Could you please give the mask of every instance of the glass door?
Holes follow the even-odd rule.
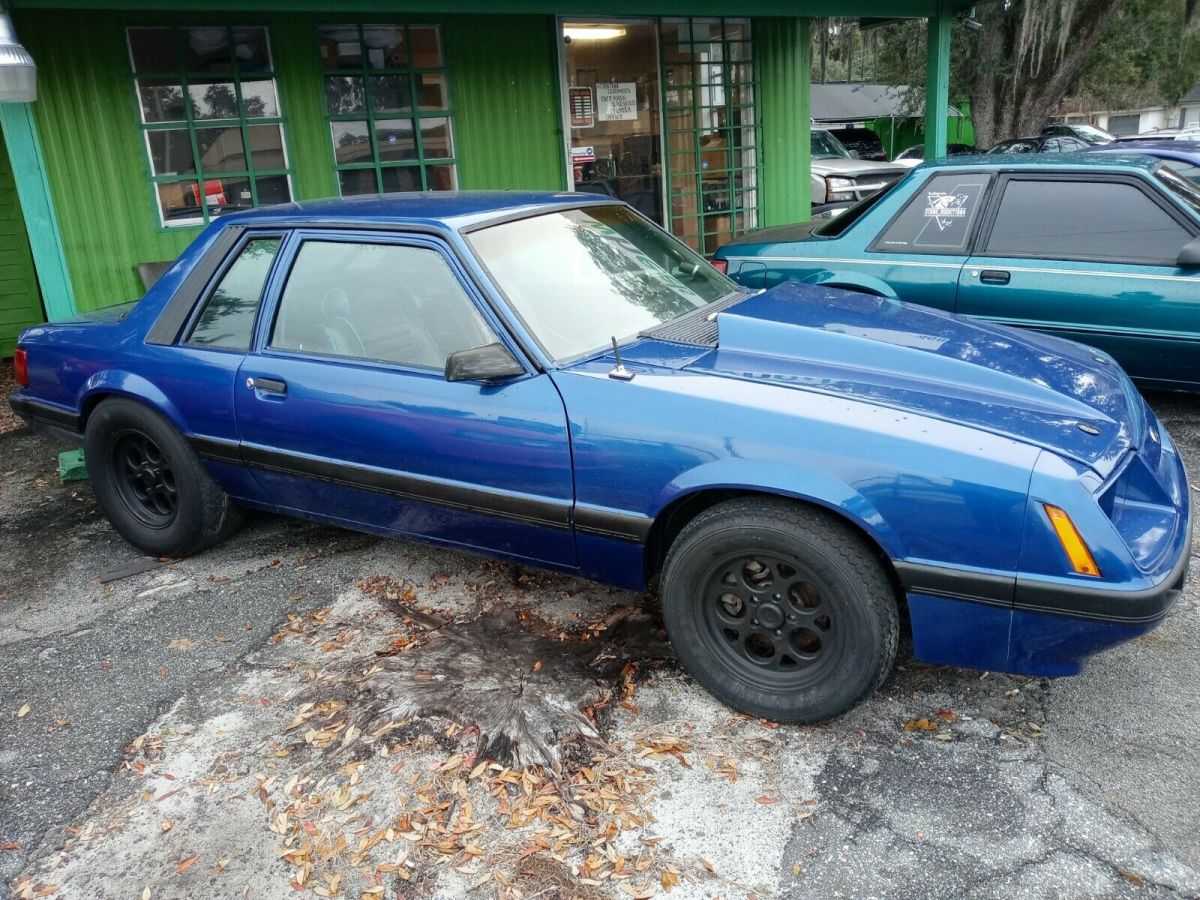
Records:
[[[569,134],[567,144],[568,170],[575,190],[620,198],[659,224],[664,224],[658,36],[657,23],[651,20],[563,20],[561,26],[566,97],[564,113]]]

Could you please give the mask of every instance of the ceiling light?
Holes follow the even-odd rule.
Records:
[[[617,26],[565,26],[563,30],[564,37],[572,40],[590,41],[609,40],[625,36],[626,28]]]

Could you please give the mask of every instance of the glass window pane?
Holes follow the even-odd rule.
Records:
[[[382,168],[381,173],[384,192],[407,192],[418,191],[422,189],[421,183],[420,170],[419,166],[392,166]]]
[[[218,215],[228,211],[235,211],[253,208],[254,202],[249,177],[230,178],[214,179],[206,182],[206,201],[209,206],[210,215]]]
[[[362,77],[346,76],[332,76],[325,79],[325,85],[327,109],[330,115],[345,115],[360,114],[364,112],[366,107],[364,85]]]
[[[278,117],[279,110],[274,83],[270,78],[263,80],[244,80],[240,83],[244,115],[248,118]]]
[[[418,103],[421,110],[440,110],[448,108],[448,97],[445,76],[426,73],[415,74]]]
[[[422,138],[423,157],[428,158],[448,158],[453,156],[453,150],[449,119],[445,118],[424,118],[419,120]]]
[[[222,26],[190,28],[185,30],[184,53],[185,68],[189,72],[226,72],[232,69],[232,48],[228,29]]]
[[[241,129],[237,127],[225,128],[197,128],[195,132],[200,158],[201,171],[206,175],[222,172],[241,172],[247,170],[247,162],[243,145]]]
[[[400,119],[396,120],[375,120],[375,134],[380,161],[392,161],[417,159],[417,152],[412,119]]]
[[[1165,211],[1133,185],[1107,182],[1089,182],[1020,180],[1008,182],[985,251],[990,255],[1093,259],[1155,262],[1174,265],[1180,250],[1190,238],[1190,234]],[[1113,217],[1113,210],[1120,210],[1119,220]]]
[[[301,247],[280,300],[280,309],[270,340],[273,348],[379,361],[442,371],[450,353],[491,343],[497,340],[445,258],[436,250],[399,245],[314,241],[306,241]]]
[[[416,68],[438,68],[443,65],[443,61],[439,28],[435,27],[411,27],[409,31],[412,53],[412,66]]]
[[[336,163],[340,165],[373,162],[368,124],[366,121],[353,121],[349,122],[331,122],[331,129]]]
[[[259,177],[255,179],[258,203],[261,206],[290,202],[292,198],[290,188],[289,180],[287,175],[272,175],[274,176]]]
[[[177,71],[179,66],[173,29],[165,27],[150,28],[136,27],[127,30],[132,64],[135,72],[152,72],[165,73]]]
[[[187,129],[147,131],[147,137],[149,144],[153,175],[169,175],[194,173],[196,169],[190,134]]]
[[[451,191],[457,189],[456,170],[453,165],[434,165],[427,167],[428,190],[433,191]]]
[[[348,196],[379,193],[376,178],[376,172],[375,168],[363,169],[341,170],[338,174],[341,196]]]
[[[199,204],[199,194],[197,182],[183,182],[158,183],[156,189],[163,222],[167,224],[182,223],[188,221],[202,221],[202,211]]]
[[[873,249],[885,251],[959,254],[964,253],[990,177],[977,174],[935,176],[927,181],[879,239]]]
[[[409,66],[404,36],[404,26],[363,26],[363,37],[366,48],[367,66],[373,69],[403,69]]]
[[[192,117],[197,120],[220,119],[238,119],[238,110],[236,96],[233,83],[225,81],[190,83],[188,89],[192,107]]]
[[[323,66],[328,69],[358,69],[362,67],[362,54],[359,30],[355,24],[344,26],[323,26],[318,29],[319,51]]]
[[[188,339],[189,343],[217,347],[246,350],[251,343],[255,319],[268,274],[280,244],[279,238],[258,238],[248,242],[207,300],[204,308]]]
[[[258,170],[281,170],[287,168],[281,126],[276,124],[248,126],[246,130],[254,167]]]
[[[182,85],[178,83],[162,82],[139,82],[138,89],[143,121],[148,123],[176,121],[184,121],[186,117]]]
[[[371,92],[371,109],[376,112],[411,109],[412,101],[409,75],[380,75],[369,77],[369,88]]]
[[[266,28],[259,26],[252,27],[234,27],[233,32],[233,54],[240,71],[244,73],[262,72],[271,70],[271,63]]]

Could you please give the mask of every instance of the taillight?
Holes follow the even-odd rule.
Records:
[[[14,378],[17,384],[23,387],[28,386],[29,382],[27,352],[25,348],[19,347],[15,349],[13,357],[13,370]]]
[[[722,274],[728,275],[728,261],[720,259],[715,259],[710,262],[714,268]]]

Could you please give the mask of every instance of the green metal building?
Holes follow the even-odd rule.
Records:
[[[21,327],[138,298],[156,265],[174,258],[215,214],[248,206],[377,191],[517,188],[590,191],[620,196],[703,252],[747,229],[803,219],[808,215],[810,16],[928,18],[928,142],[933,152],[945,143],[950,23],[967,3],[950,0],[662,0],[610,0],[606,3],[459,0],[14,0],[8,4],[17,37],[37,64],[37,99],[30,103],[0,103],[5,152],[0,158],[0,356],[9,356]]]

